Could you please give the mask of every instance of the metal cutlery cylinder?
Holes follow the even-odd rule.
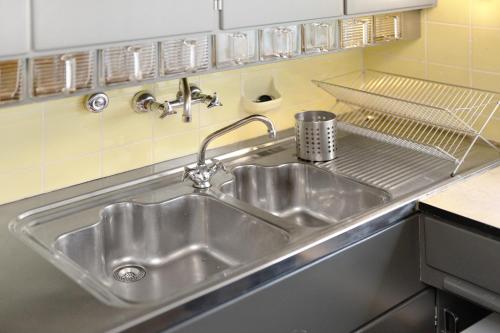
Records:
[[[322,111],[305,111],[295,115],[296,124],[295,128],[297,155],[300,159],[309,161],[318,162],[333,160],[336,154],[336,140],[337,122],[336,115],[330,112]]]

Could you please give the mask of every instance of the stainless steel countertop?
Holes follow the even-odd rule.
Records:
[[[298,269],[325,255],[376,232],[394,223],[402,217],[411,214],[419,197],[448,183],[459,181],[464,177],[495,163],[485,161],[483,152],[479,148],[471,159],[467,172],[452,179],[447,176],[447,168],[423,169],[418,171],[418,180],[408,173],[401,182],[388,182],[394,200],[376,211],[359,217],[339,229],[320,235],[303,249],[266,269],[235,283],[230,290],[216,291],[175,309],[166,311],[160,306],[139,308],[118,308],[107,306],[97,300],[9,232],[8,223],[20,213],[47,204],[143,177],[185,165],[196,160],[194,155],[83,184],[0,206],[0,261],[2,268],[0,275],[0,332],[96,332],[117,331],[144,332],[164,329],[243,294],[248,290],[264,284],[279,275]],[[324,168],[347,174],[352,171],[341,161],[357,157],[355,153],[363,149],[362,141],[352,140],[347,136],[339,141],[341,148],[344,141],[349,148],[334,163],[319,165]],[[255,146],[264,139],[257,139],[245,143],[213,151],[211,155],[219,155],[248,146]],[[384,149],[378,149],[370,159],[377,160],[383,159]],[[290,141],[285,141],[281,145],[289,145],[287,149],[278,150],[278,154],[290,154]],[[236,159],[249,162],[255,155],[249,150],[248,157]],[[269,150],[259,157],[263,162],[273,150]],[[404,164],[392,172],[404,171]],[[364,181],[381,180],[373,177]]]

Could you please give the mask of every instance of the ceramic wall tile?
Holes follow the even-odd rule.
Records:
[[[45,126],[44,130],[45,150],[45,163],[51,163],[82,155],[100,151],[101,147],[101,133],[100,128],[102,115],[89,112],[83,105],[83,97],[77,97],[51,102],[45,104]]]
[[[62,188],[83,182],[99,178],[101,175],[100,153],[97,153],[56,163],[46,165],[44,182],[45,186],[45,191],[50,191]]]
[[[427,27],[428,29],[427,37],[428,55],[428,61],[434,63],[458,66],[467,67],[469,63],[469,28],[464,26],[453,26],[434,23],[429,23]]]
[[[103,176],[107,176],[127,171],[151,164],[152,164],[152,141],[144,141],[103,151],[102,156],[102,170]]]
[[[472,65],[473,69],[500,73],[500,29],[494,29],[472,28]]]
[[[10,172],[19,169],[32,168],[41,167],[43,143],[42,142],[43,116],[43,104],[35,104],[33,105],[21,106],[0,110],[0,173]]]
[[[2,189],[0,192],[0,204],[1,204],[42,193],[42,170],[39,168],[35,169],[28,169],[15,171],[7,173],[0,173],[0,188]]]
[[[149,90],[161,101],[175,99],[179,86],[178,79],[145,85],[111,89],[106,92],[110,98],[110,106],[101,114],[90,114],[83,105],[84,97],[75,97],[37,103],[19,107],[3,108],[0,112],[0,147],[2,151],[0,167],[0,184],[9,187],[13,180],[6,175],[26,175],[26,181],[18,186],[18,190],[0,195],[0,199],[4,202],[76,184],[100,177],[107,176],[170,159],[196,153],[200,142],[206,135],[230,123],[248,115],[241,106],[242,77],[256,75],[260,73],[275,73],[280,82],[284,101],[281,106],[267,114],[275,123],[279,131],[294,126],[294,114],[303,110],[331,108],[335,99],[311,83],[312,79],[326,78],[362,68],[363,64],[362,49],[270,64],[206,75],[190,77],[190,82],[199,85],[205,93],[218,92],[224,107],[208,109],[203,105],[193,106],[193,122],[183,124],[181,108],[176,115],[161,119],[156,114],[136,114],[132,108],[131,101],[135,93],[141,90]],[[210,149],[267,134],[262,124],[254,123],[215,141]]]

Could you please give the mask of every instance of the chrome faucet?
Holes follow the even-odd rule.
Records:
[[[215,139],[223,135],[233,131],[253,121],[260,121],[266,125],[269,137],[273,139],[276,138],[276,131],[273,122],[267,117],[260,115],[251,115],[216,131],[206,137],[201,143],[196,166],[191,168],[186,166],[182,179],[183,181],[188,178],[192,181],[195,188],[204,189],[211,187],[210,178],[220,170],[226,170],[222,162],[214,159],[211,163],[207,163],[206,158],[206,151],[209,143]]]
[[[223,106],[216,92],[215,92],[211,95],[206,94],[202,93],[201,89],[195,85],[191,85],[190,88],[191,96],[192,100],[192,104],[203,103],[205,104],[208,109],[215,107],[222,106]]]
[[[191,88],[186,77],[179,80],[179,89],[175,100],[164,102],[172,112],[176,108],[182,106],[183,108],[183,114],[182,118],[184,122],[192,122],[192,114],[191,110],[192,102],[192,95]]]
[[[189,83],[187,78],[182,78],[179,82],[179,88],[175,100],[169,101],[162,103],[157,102],[156,98],[149,91],[140,91],[133,97],[132,104],[135,111],[140,113],[147,112],[160,112],[160,118],[163,119],[164,117],[178,113],[174,109],[181,107],[183,108],[183,114],[182,118],[184,122],[192,122],[192,104],[205,103],[208,109],[219,106],[223,106],[216,92],[212,95],[204,94],[198,86]]]

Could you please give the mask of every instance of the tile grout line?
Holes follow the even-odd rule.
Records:
[[[0,172],[0,176],[7,176],[19,173],[26,172],[37,172],[40,176],[41,172],[41,167],[42,166],[38,167],[34,166],[36,167],[23,167],[12,169],[10,169],[7,171]],[[39,185],[40,187],[41,185],[41,179]]]
[[[428,20],[428,10],[424,10],[423,12],[424,18],[424,27],[423,25],[424,31],[424,62],[425,78],[429,80],[429,61],[428,54],[429,54],[428,47],[429,49],[428,42],[428,33],[429,29]]]
[[[103,149],[102,151],[104,152],[108,152],[116,149],[120,149],[125,148],[138,144],[146,143],[147,142],[151,142],[151,140],[147,138],[145,138],[140,140],[119,145],[108,147]]]
[[[104,140],[104,116],[102,112],[99,115],[99,153],[98,151],[99,159],[99,178],[101,178],[104,176],[103,167],[103,160]]]
[[[151,115],[151,135],[150,155],[150,165],[154,164],[155,158],[155,151],[154,149],[155,139],[154,122],[154,118],[152,114]],[[153,87],[153,91],[155,96],[158,96],[159,89],[157,84],[154,84]]]
[[[472,68],[469,66],[460,66],[428,61],[428,65],[433,65],[454,69],[465,71],[469,71],[470,70],[472,72],[486,74],[496,76],[500,76],[500,72],[484,70]],[[425,58],[424,60],[402,56],[396,55],[389,53],[383,53],[382,56],[400,60],[401,60],[409,62],[414,62],[423,64],[427,63],[426,62]]]
[[[500,31],[500,27],[483,26],[479,25],[473,25],[472,22],[472,13],[469,13],[468,18],[468,23],[466,24],[450,23],[437,21],[429,20],[428,19],[427,23],[432,24],[451,27],[456,27],[467,28],[471,27],[471,28],[488,30],[499,31]],[[470,6],[468,7],[472,9],[472,5],[468,5]]]
[[[59,159],[52,162],[48,162],[47,161],[46,166],[53,166],[64,163],[68,162],[75,161],[85,158],[95,156],[100,156],[101,152],[99,151],[93,151],[95,152],[91,152],[83,153],[78,155],[74,155],[68,158]]]
[[[41,106],[41,139],[40,137],[41,143],[41,152],[40,150],[41,158],[41,162],[40,171],[41,175],[40,184],[40,193],[45,193],[46,191],[46,149],[47,151],[46,144],[47,144],[46,139],[46,130],[47,112],[46,107],[47,109],[47,103],[43,102]]]
[[[473,71],[473,42],[472,21],[472,1],[474,0],[468,0],[468,21],[469,25],[468,30],[468,62],[469,67],[468,69],[469,81],[469,85],[472,89],[473,85],[473,77],[472,79]]]

